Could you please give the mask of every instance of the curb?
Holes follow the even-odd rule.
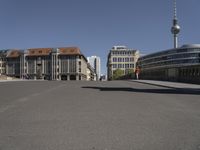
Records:
[[[149,83],[136,80],[132,80],[132,82],[137,82],[138,83],[151,85],[160,87],[169,88],[177,90],[188,91],[188,90],[198,92],[199,91],[200,93],[200,88],[186,88],[176,87],[164,85],[162,85],[154,83]]]

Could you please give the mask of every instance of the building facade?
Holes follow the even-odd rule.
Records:
[[[185,45],[179,48],[176,48],[168,50],[158,52],[139,58],[138,63],[138,65],[141,71],[139,76],[141,76],[139,78],[143,79],[164,80],[195,83],[200,83],[200,45],[198,44],[194,44],[192,45]]]
[[[89,63],[91,66],[92,67],[93,67],[95,72],[97,76],[97,78],[96,76],[97,80],[99,80],[101,75],[101,64],[100,57],[94,56],[90,56],[92,57],[87,57],[87,59]]]
[[[30,79],[50,79],[50,74],[51,76],[52,72],[50,72],[51,66],[50,67],[51,59],[51,55],[50,55],[53,50],[52,48],[36,48],[34,49],[27,49],[24,55],[25,55],[24,71],[22,75],[25,77],[27,76]],[[21,69],[23,69],[22,67]]]
[[[93,67],[91,67],[91,66],[88,62],[87,71],[87,81],[96,81],[96,75],[95,71]]]
[[[107,68],[107,74],[108,80],[112,80],[113,76],[113,72],[117,69],[119,69],[123,71],[123,75],[126,75],[130,73],[131,72],[135,72],[136,67],[136,63],[139,57],[139,50],[129,49],[125,46],[113,46],[108,55]]]
[[[6,75],[10,76],[11,77],[15,77],[20,78],[22,74],[22,70],[24,70],[24,64],[23,66],[24,59],[23,61],[24,57],[24,52],[21,50],[10,50],[7,52],[6,61]]]
[[[81,52],[79,48],[75,47],[64,47],[62,48],[37,48],[22,50],[12,50],[8,51],[6,58],[6,74],[9,76],[20,78],[37,79],[60,80],[87,80],[87,60],[83,54]]]
[[[4,50],[0,51],[0,76],[3,75],[7,74],[6,73],[6,60],[7,50]]]

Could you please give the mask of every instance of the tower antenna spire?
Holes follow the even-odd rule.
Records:
[[[174,0],[174,19],[177,19],[177,9],[176,4],[176,0]]]
[[[177,5],[176,0],[174,0],[174,12],[173,25],[171,29],[171,31],[174,36],[174,48],[177,48],[178,46],[178,36],[177,36],[180,31],[180,26],[178,25],[177,14]]]

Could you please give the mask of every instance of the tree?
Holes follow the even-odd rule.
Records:
[[[135,76],[134,69],[127,69],[126,68],[125,73],[124,79],[133,79]]]
[[[126,72],[126,74],[134,74],[134,70],[132,69],[127,69]]]
[[[119,69],[117,69],[113,71],[113,78],[111,79],[115,80],[118,79],[124,75],[123,70]]]

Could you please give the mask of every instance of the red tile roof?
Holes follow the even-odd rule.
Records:
[[[20,56],[21,54],[20,50],[10,50],[7,55],[6,57],[9,58],[16,58]]]
[[[81,55],[80,49],[77,47],[66,47],[64,48],[58,48],[59,50],[60,55]]]
[[[53,48],[31,48],[33,49],[28,49],[28,52],[27,56],[47,56],[51,53],[52,49]]]

